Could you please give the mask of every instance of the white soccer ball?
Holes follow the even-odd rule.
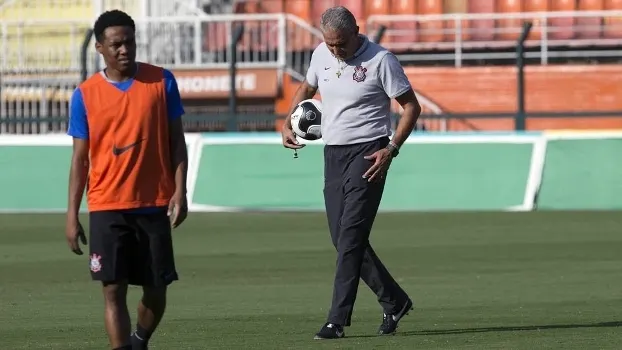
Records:
[[[291,116],[291,123],[294,134],[299,137],[306,140],[317,140],[322,138],[321,128],[322,112],[322,105],[320,101],[315,99],[308,99],[302,101],[299,103]]]

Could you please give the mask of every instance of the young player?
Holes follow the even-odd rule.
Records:
[[[86,244],[86,237],[78,216],[81,200],[86,186],[90,226],[89,234],[90,268],[92,279],[102,282],[105,308],[105,325],[111,347],[115,349],[147,349],[148,342],[162,318],[166,307],[167,286],[179,278],[174,263],[171,228],[180,225],[187,217],[186,183],[187,153],[181,118],[184,113],[176,81],[171,72],[156,66],[136,61],[135,23],[127,13],[115,10],[103,13],[95,22],[94,29],[97,52],[103,56],[106,68],[90,77],[75,90],[71,100],[71,112],[68,134],[73,137],[73,152],[70,169],[69,194],[66,228],[66,238],[71,251],[82,256],[79,240]],[[136,329],[133,334],[126,300],[128,285],[142,285],[143,294],[138,306]]]

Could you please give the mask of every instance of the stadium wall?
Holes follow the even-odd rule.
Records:
[[[622,116],[622,101],[619,90],[619,78],[622,74],[622,65],[612,64],[587,65],[581,64],[551,64],[549,65],[528,65],[525,69],[525,100],[527,113],[547,112],[552,113],[577,112],[596,113],[590,118],[560,115],[548,118],[538,117],[527,118],[526,130],[539,131],[554,129],[599,130],[622,129],[622,118],[617,117],[597,116],[599,112],[618,112]],[[406,66],[405,72],[418,95],[443,113],[467,114],[498,113],[517,113],[517,68],[513,66],[461,67],[422,67]],[[495,118],[452,118],[447,121],[445,126],[448,131],[511,131],[515,129],[514,117],[499,117]],[[283,83],[283,95],[275,102],[275,112],[283,115],[289,112],[291,101],[300,83],[285,79]],[[428,129],[433,130],[435,125],[429,125]],[[282,126],[277,123],[277,131]],[[432,112],[425,109],[424,113]]]
[[[622,164],[619,160],[619,151],[622,147],[622,131],[581,132],[477,134],[431,134],[413,135],[404,146],[403,150],[392,166],[381,210],[387,211],[489,210],[498,211],[561,210],[599,210],[622,209]],[[323,209],[323,153],[321,143],[311,142],[299,152],[299,159],[293,159],[293,153],[281,147],[279,134],[187,134],[190,160],[189,169],[189,193],[192,211],[294,210],[315,211]],[[66,135],[0,135],[0,212],[62,212],[66,208],[68,172],[71,153],[71,141]]]

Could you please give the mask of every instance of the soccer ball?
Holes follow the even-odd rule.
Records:
[[[296,136],[306,140],[316,140],[322,138],[321,128],[322,110],[322,106],[320,101],[315,99],[308,99],[302,101],[299,103],[291,116],[292,129]]]

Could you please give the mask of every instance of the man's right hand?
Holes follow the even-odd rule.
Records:
[[[287,127],[288,126],[284,126],[282,130],[282,139],[284,147],[292,149],[299,149],[305,146],[305,144],[300,144],[297,140],[295,134],[294,134],[292,129]]]
[[[87,244],[86,236],[83,228],[78,218],[68,218],[66,225],[66,239],[69,247],[75,254],[79,255],[83,255],[83,252],[80,247],[80,242],[85,245]]]

